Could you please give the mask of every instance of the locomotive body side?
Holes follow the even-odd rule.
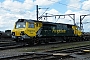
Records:
[[[77,26],[73,25],[66,24],[62,24],[58,23],[56,24],[52,23],[54,24],[43,24],[42,31],[41,32],[42,36],[57,36],[55,37],[60,36],[81,36],[82,34],[82,33],[78,28]]]
[[[81,30],[79,30],[78,26],[74,25],[67,24],[57,23],[50,23],[46,22],[48,23],[43,23],[43,25],[42,29],[40,33],[41,36],[47,39],[48,40],[44,40],[49,42],[48,39],[52,39],[49,41],[63,41],[61,42],[66,41],[66,42],[75,41],[80,41],[82,38],[82,34]]]

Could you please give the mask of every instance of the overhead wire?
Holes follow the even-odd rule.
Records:
[[[42,17],[45,12],[49,9],[49,7],[47,8],[46,9],[42,14],[40,17]],[[39,19],[40,21],[40,18]]]
[[[72,6],[66,4],[59,1],[56,3],[67,6],[74,8],[80,9],[81,10],[90,12],[90,10],[86,10],[86,9],[79,8]],[[49,0],[49,1],[54,2],[56,1]],[[82,4],[82,1],[78,1],[81,2]]]
[[[72,6],[70,6],[66,4],[59,1],[57,3],[62,5],[69,6],[69,7],[76,8],[81,10],[88,11],[90,12],[90,10],[87,10],[79,8]],[[45,12],[39,17],[43,16],[43,15],[50,7],[49,8],[45,10]],[[53,2],[55,3],[57,1],[47,0]],[[82,1],[78,1],[81,2],[82,4]],[[58,20],[58,19],[57,18],[57,20]]]
[[[90,13],[90,10],[87,10],[79,8],[72,6],[70,6],[66,4],[59,1],[59,2],[56,3],[61,4],[67,6],[74,8],[81,9],[79,10],[89,11]],[[49,1],[54,2],[56,1],[49,0]],[[80,0],[80,2],[81,2],[81,1]]]

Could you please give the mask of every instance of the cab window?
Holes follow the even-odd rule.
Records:
[[[25,25],[27,25],[23,22],[19,22],[17,23],[16,24],[16,28],[25,28]]]
[[[29,28],[34,28],[34,23],[29,23],[29,27],[28,25]]]

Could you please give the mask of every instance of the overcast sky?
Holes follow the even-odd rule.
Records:
[[[0,0],[0,30],[3,31],[8,29],[12,30],[14,26],[14,24],[17,20],[22,18],[23,19],[36,19],[36,5],[39,5],[39,8],[48,8],[47,11],[44,9],[40,9],[39,12],[39,16],[41,16],[45,11],[47,12],[45,13],[48,13],[48,15],[54,14],[54,15],[58,14],[62,15],[67,14],[75,14],[75,23],[76,21],[77,25],[79,25],[78,23],[80,19],[80,15],[90,14],[90,0]],[[52,18],[48,18],[48,20],[46,21],[55,22],[64,23],[73,24],[73,20],[68,16],[67,17],[63,18],[65,17],[61,17],[61,19],[57,19],[60,17]],[[86,31],[90,32],[90,23],[86,23],[88,24],[83,24],[84,28],[84,31]],[[83,20],[83,23],[86,22],[90,22],[90,16],[86,16]]]

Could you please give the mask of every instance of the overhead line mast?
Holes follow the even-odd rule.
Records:
[[[46,9],[45,12],[41,15],[42,17],[44,13],[45,15],[45,13],[49,8],[39,8],[37,4],[36,7],[36,17],[38,22],[40,19],[38,15],[39,13],[39,9]]]
[[[88,15],[80,15],[80,29],[83,30],[83,22],[82,24],[83,19],[87,16],[90,16],[90,14],[86,14]],[[89,23],[88,21],[87,23]]]
[[[38,5],[36,5],[36,11],[37,9],[36,14],[37,22],[38,20]]]

